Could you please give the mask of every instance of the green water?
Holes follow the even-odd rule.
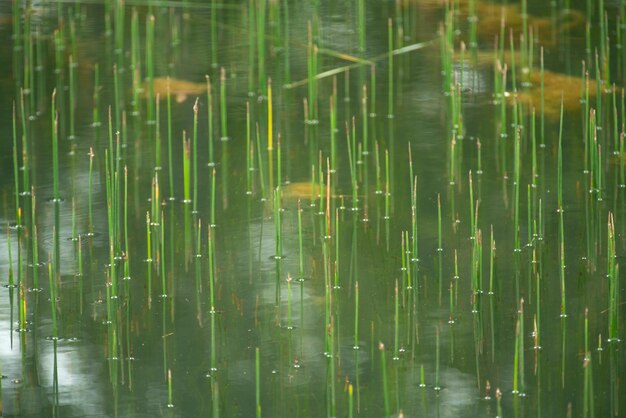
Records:
[[[494,71],[494,36],[500,34],[498,7],[476,2],[478,50],[473,48],[468,4],[462,0],[447,22],[455,52],[448,68],[441,44],[445,7],[436,1],[365,1],[363,31],[359,30],[359,1],[107,2],[14,1],[0,4],[0,173],[0,384],[0,416],[241,417],[399,416],[414,417],[624,417],[624,280],[620,267],[626,248],[622,89],[626,59],[619,42],[626,34],[618,5],[606,2],[607,27],[600,25],[599,4],[575,1],[568,15],[565,2],[529,2],[533,49],[515,63],[515,87],[509,60],[506,87],[510,104],[517,88],[520,106],[502,108],[495,87],[503,72]],[[552,74],[582,75],[582,63],[600,87],[581,103],[582,80],[549,82]],[[540,47],[545,46],[545,119],[538,104],[538,75]],[[55,192],[52,96],[58,117],[58,197]],[[559,99],[563,88],[562,205],[559,196]],[[189,140],[189,202],[186,198],[183,137]],[[531,105],[520,98],[534,91],[536,144],[533,151]],[[211,78],[213,121],[209,125],[206,75]],[[592,108],[598,112],[595,139],[586,114]],[[508,6],[510,20],[522,20],[521,7]],[[170,124],[164,84],[171,77]],[[331,98],[336,107],[336,130],[331,132]],[[389,60],[388,18],[391,22],[393,55]],[[268,92],[264,75],[271,80],[271,130]],[[182,88],[174,79],[197,83]],[[564,30],[566,18],[578,23]],[[194,101],[199,112],[194,130]],[[259,353],[258,384],[255,357]]]

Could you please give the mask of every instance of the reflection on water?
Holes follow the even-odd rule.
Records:
[[[626,36],[623,5],[589,10],[585,2],[538,2],[498,4],[485,1],[306,2],[254,0],[224,3],[191,1],[150,4],[116,2],[0,3],[0,31],[12,44],[0,53],[11,69],[0,70],[0,167],[0,286],[1,416],[248,417],[255,415],[301,417],[623,416],[623,287],[619,280],[626,224],[624,217],[623,81],[626,57],[616,43]],[[558,126],[562,102],[566,121]],[[57,181],[61,200],[52,200]]]

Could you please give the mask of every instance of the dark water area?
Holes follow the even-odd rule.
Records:
[[[0,146],[0,416],[15,417],[322,417],[616,417],[625,416],[624,279],[621,266],[626,252],[626,153],[624,142],[626,59],[626,7],[615,2],[557,1],[490,2],[477,0],[319,1],[12,1],[0,5]]]

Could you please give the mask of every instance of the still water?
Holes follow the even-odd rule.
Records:
[[[414,0],[382,1],[52,1],[16,0],[0,4],[0,135],[0,285],[0,415],[22,417],[198,417],[383,417],[623,417],[626,409],[622,259],[626,251],[624,141],[625,10],[615,2],[511,2]]]

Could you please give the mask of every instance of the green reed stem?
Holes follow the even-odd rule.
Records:
[[[20,109],[22,124],[21,147],[22,145],[22,167],[21,169],[23,172],[22,190],[24,195],[28,195],[30,191],[29,166],[29,158],[28,133],[27,126],[26,122],[28,117],[25,113],[24,104],[24,94],[20,94]],[[14,136],[16,131],[14,126],[13,128]],[[15,136],[14,138],[14,144],[15,142]]]
[[[218,38],[217,33],[218,25],[217,12],[218,14],[217,0],[211,0],[211,14],[210,18],[211,26],[211,65],[216,68],[218,64],[217,57],[217,50]]]
[[[441,202],[440,195],[438,192],[437,199],[437,209],[438,221],[437,225],[438,235],[438,245],[437,249],[439,262],[438,275],[439,300],[439,304],[441,304],[442,288],[442,255],[443,251],[442,244],[442,225]]]
[[[595,73],[596,81],[596,107],[597,119],[600,123],[604,120],[603,117],[604,116],[603,109],[603,95],[601,90],[602,80],[602,74],[600,66],[601,59],[598,55],[597,49],[596,48],[595,59]]]
[[[383,389],[384,409],[386,418],[390,418],[391,417],[389,401],[389,397],[387,377],[386,356],[384,343],[380,342],[379,345],[379,350],[381,354],[381,369],[383,384]]]
[[[152,219],[155,225],[159,223],[159,195],[158,176],[158,172],[155,172],[154,176],[152,180],[151,195],[151,207]]]
[[[599,0],[597,4],[598,4],[598,18],[600,25],[600,57],[602,64],[602,68],[604,76],[604,81],[610,86],[609,68],[608,70],[609,56],[607,52],[608,48],[606,47],[607,31],[606,13],[604,7],[604,0]]]
[[[469,0],[468,15],[468,20],[470,25],[469,36],[469,45],[471,50],[475,51],[478,46],[478,32],[477,28],[478,22],[478,17],[476,14],[476,0]]]
[[[260,145],[260,136],[261,138],[258,121],[256,124],[256,141],[257,155],[259,171],[261,191],[261,195],[262,199],[265,199],[267,195],[266,190],[263,161],[262,149]]]
[[[475,217],[474,206],[475,204],[473,194],[472,172],[470,169],[468,177],[469,188],[470,218],[470,239],[474,240],[476,236],[476,230]]]
[[[38,248],[39,248],[38,241],[37,225],[36,220],[36,204],[35,191],[34,186],[31,186],[31,220],[32,236],[31,243],[33,274],[33,289],[39,289],[39,285],[38,278],[39,273]]]
[[[165,219],[161,212],[161,221],[159,224],[160,229],[159,244],[159,252],[160,270],[162,295],[164,305],[166,304],[166,300],[168,295],[168,291],[166,283],[165,258]],[[173,283],[170,290],[174,291],[175,288]]]
[[[106,208],[111,211],[111,219],[109,223],[110,232],[110,236],[113,236],[112,231],[116,231],[115,222],[114,224],[115,218],[114,211],[116,206],[115,201],[116,194],[115,191],[115,182],[113,182],[113,178],[115,171],[115,167],[114,163],[115,159],[115,149],[113,145],[113,139],[114,135],[113,132],[112,111],[109,105],[108,112],[108,134],[109,144],[108,149],[105,149],[105,162],[106,160],[105,168],[109,170],[106,174],[106,178],[109,182],[107,192],[107,198],[110,199],[110,207]]]
[[[364,83],[362,90],[362,128],[363,148],[362,153],[365,158],[368,154],[369,155],[368,134],[368,120],[367,93],[367,87]]]
[[[261,96],[265,96],[267,93],[267,87],[266,83],[267,79],[266,72],[266,0],[258,0],[257,5],[257,11],[256,15],[257,19],[256,29],[258,62],[258,83]]]
[[[212,232],[213,228],[211,225],[208,229],[208,253],[209,283],[209,287],[210,293],[209,297],[210,307],[210,312],[213,313],[215,312],[215,307],[214,278],[215,274],[214,257],[214,246]]]
[[[449,184],[453,186],[456,182],[456,164],[455,160],[456,150],[456,133],[454,130],[452,134],[452,139],[450,143],[450,151],[449,174]],[[473,207],[472,201],[470,198],[470,206]],[[471,228],[472,234],[474,228]],[[473,219],[473,215],[471,218]]]
[[[611,89],[612,91],[613,121],[613,154],[617,154],[619,149],[618,139],[619,139],[618,121],[617,98],[617,89],[614,83]]]
[[[255,8],[256,0],[248,0],[247,16],[248,44],[248,96],[254,96],[254,64],[256,52],[256,35],[255,31],[256,27],[256,15]]]
[[[449,293],[449,319],[448,323],[451,324],[455,323],[454,318],[454,280],[450,280]],[[455,251],[455,270],[457,267],[456,268],[457,261],[457,257],[456,248]]]
[[[253,158],[252,154],[253,152],[251,140],[251,125],[250,102],[246,100],[246,195],[252,195],[252,172],[254,169],[253,162]]]
[[[56,89],[53,89],[51,104],[52,108],[51,110],[52,122],[52,160],[53,168],[53,197],[56,205],[58,203],[60,198],[59,189],[59,167],[58,144],[58,115],[56,109]]]
[[[436,349],[435,380],[435,384],[434,388],[437,392],[441,390],[440,383],[440,333],[439,326],[437,326],[436,329]]]
[[[542,268],[540,256],[537,255],[536,245],[533,249],[533,263],[537,266],[535,274],[536,276],[535,282],[536,292],[536,298],[535,329],[535,350],[541,349],[541,288]]]
[[[129,264],[130,251],[129,249],[128,226],[128,207],[129,209],[128,200],[128,168],[125,164],[124,169],[124,188],[123,192],[124,196],[123,204],[124,216],[123,222],[124,222],[124,253],[125,265]],[[124,277],[128,277],[127,275]]]
[[[557,203],[559,212],[563,210],[562,203],[562,186],[563,188],[562,180],[562,149],[563,127],[563,98],[561,98],[560,118],[559,129],[558,155],[557,168],[557,183],[558,203]]]
[[[340,274],[340,236],[339,219],[340,221],[339,212],[339,208],[335,208],[335,222],[334,228],[335,234],[335,248],[334,283],[334,288],[338,289],[340,286],[339,280]],[[331,236],[330,220],[328,215],[327,227],[326,236]],[[328,171],[327,176],[330,181],[330,171]],[[330,211],[329,205],[327,205],[327,210]],[[327,202],[329,202],[330,196],[328,196]]]
[[[588,308],[585,308],[584,331],[584,340],[585,352],[583,361],[584,375],[583,398],[583,418],[594,418],[595,414],[593,390],[592,358],[588,345]]]
[[[382,194],[383,193],[382,189],[381,180],[380,156],[378,140],[375,143],[375,161],[376,183],[376,188],[375,192],[378,194]]]
[[[22,279],[18,279],[18,293],[19,297],[18,308],[18,313],[19,325],[18,332],[22,333],[26,332],[26,318],[27,312],[26,308],[27,304],[26,299],[26,288],[27,286]],[[21,258],[18,251],[18,263],[21,263]],[[21,244],[18,237],[18,250],[19,250]],[[18,271],[22,269],[21,264],[18,264]],[[18,272],[18,277],[22,274]]]
[[[15,107],[15,102],[13,105],[13,117],[12,121],[13,139],[12,155],[13,159],[13,167],[14,187],[15,209],[15,216],[16,222],[19,222],[20,201],[19,174],[18,146],[17,143],[17,128],[16,123],[17,119]],[[54,136],[53,138],[53,148],[54,146]],[[19,228],[19,223],[17,224]]]
[[[223,66],[220,71],[220,105],[221,139],[223,142],[229,139],[227,130],[227,126],[226,87],[226,72]]]
[[[105,165],[107,170],[106,174],[107,192],[107,209],[109,252],[109,263],[110,285],[111,297],[107,298],[108,305],[112,305],[111,298],[116,301],[117,295],[117,279],[116,262],[115,258],[116,254],[117,230],[116,217],[116,209],[115,188],[117,172],[114,173],[109,170],[109,158],[108,150],[105,150]],[[115,313],[111,310],[109,313],[108,320],[112,322],[112,315]]]
[[[564,234],[563,213],[562,209],[559,213],[559,222],[560,252],[560,279],[561,301],[561,317],[566,317],[566,299],[565,276],[565,259]]]
[[[268,146],[267,147],[268,151],[273,151],[273,113],[272,90],[272,86],[271,79],[268,79],[267,86],[267,142]],[[273,176],[270,172],[270,178]],[[271,166],[271,160],[270,162],[270,168]]]
[[[609,287],[608,292],[609,297],[608,304],[608,331],[609,341],[619,341],[618,330],[619,332],[619,306],[620,302],[618,266],[616,262],[616,251],[615,234],[613,216],[609,211],[607,226],[607,274]]]
[[[279,187],[282,183],[282,166],[281,145],[281,140],[280,131],[277,135],[277,154],[276,158],[277,164],[277,180]],[[271,156],[271,150],[269,153],[270,153]]]
[[[465,133],[463,117],[462,110],[462,85],[457,81],[454,86],[452,96],[451,98],[454,104],[454,129],[456,130],[459,139],[463,139]],[[457,76],[454,77],[457,78]]]
[[[161,145],[160,122],[160,96],[157,92],[155,99],[155,131],[154,135],[155,145],[155,161],[154,170],[162,170],[161,161]]]
[[[303,256],[304,258],[303,249],[303,245],[302,222],[302,215],[301,202],[298,198],[298,206],[297,210],[298,216],[298,235],[299,257],[299,279],[301,283],[304,279],[303,266]]]
[[[279,185],[274,190],[274,197],[273,201],[274,205],[274,219],[276,239],[276,251],[275,255],[276,259],[280,259],[282,256],[282,244],[281,240],[282,236],[281,225],[281,206],[280,202],[281,198],[281,190]]]
[[[350,170],[352,190],[352,204],[353,209],[357,208],[357,179],[355,159],[356,157],[353,153],[353,148],[351,142],[351,134],[346,123],[346,137],[347,143],[348,159]]]
[[[417,207],[417,176],[413,177],[412,197],[411,220],[411,236],[412,250],[411,248],[412,255],[411,262],[415,262],[416,266],[414,270],[417,279],[417,275],[419,268],[418,261],[419,263],[418,242],[418,233],[417,218],[418,214]],[[416,282],[416,284],[416,290],[418,287]]]
[[[411,264],[411,260],[410,256],[411,254],[409,236],[409,232],[404,230],[403,239],[404,243],[405,243],[404,247],[402,251],[402,255],[403,259],[406,259],[405,265],[406,279],[406,290],[409,290],[413,288],[412,283]]]
[[[261,381],[260,372],[260,352],[259,347],[255,347],[255,388],[256,410],[256,418],[261,418],[261,384],[260,379]]]
[[[197,213],[198,191],[198,173],[197,142],[198,120],[198,104],[199,100],[197,97],[193,107],[194,114],[193,129],[193,143],[192,147],[193,161],[193,209],[192,209],[194,213]]]
[[[77,241],[77,236],[76,217],[75,198],[73,195],[72,200],[72,211],[71,215],[72,219],[71,221],[72,229],[72,234],[71,239],[73,242]]]
[[[626,170],[623,165],[626,165],[626,155],[624,155],[625,150],[624,147],[624,130],[619,136],[619,153],[620,157],[619,158],[620,163],[619,168],[619,175],[620,181],[619,185],[621,189],[626,187]]]
[[[171,89],[170,80],[168,76],[167,80],[166,91],[167,122],[167,130],[168,152],[168,165],[169,187],[169,200],[174,200],[174,174],[172,138],[172,119],[171,96]]]
[[[183,202],[187,204],[192,202],[191,201],[190,176],[191,176],[190,169],[190,164],[191,154],[190,143],[186,136],[186,131],[183,130],[183,163],[184,191],[184,200]]]
[[[543,216],[542,205],[542,201],[541,197],[538,201],[538,235],[540,240],[543,240]]]
[[[287,280],[287,302],[288,308],[287,317],[288,315],[287,324],[287,329],[292,330],[294,329],[293,325],[292,316],[291,290],[291,282],[293,281],[290,275],[288,273]]]
[[[490,259],[489,263],[490,267],[489,274],[489,294],[492,295],[494,294],[493,289],[494,276],[495,266],[495,256],[496,246],[495,241],[493,235],[493,223],[490,228]]]
[[[536,187],[537,181],[538,175],[539,177],[538,170],[537,159],[536,136],[536,132],[535,125],[536,118],[535,109],[534,106],[532,110],[531,125],[531,155],[532,153],[531,160],[532,158],[531,167],[531,178],[532,188]]]
[[[170,408],[174,406],[173,403],[172,383],[171,369],[168,368],[167,373],[168,394],[168,405],[166,406],[170,407]]]
[[[503,64],[501,75],[502,96],[500,102],[500,134],[501,138],[505,138],[508,136],[507,129],[507,110],[506,87],[507,69],[507,65]]]
[[[545,84],[543,66],[543,46],[539,48],[539,76],[541,80],[541,105],[540,109],[541,113],[541,145],[542,149],[545,145],[545,122],[546,118],[545,111]]]
[[[202,249],[202,223],[200,217],[197,220],[197,226],[193,233],[196,235],[195,257],[196,259],[195,268],[196,278],[196,296],[198,299],[202,292],[201,271],[201,267],[200,260],[202,257],[201,251]],[[199,302],[199,299],[196,300]]]
[[[395,282],[394,295],[394,306],[395,310],[394,311],[394,355],[393,360],[399,360],[399,298],[398,285],[398,281],[396,278]]]
[[[65,110],[64,78],[64,54],[65,50],[64,33],[63,29],[54,30],[54,35],[55,67],[54,71],[56,75],[55,80],[55,90],[58,97],[58,108]],[[59,132],[63,133],[65,132],[64,128],[65,126],[63,118],[60,124],[61,128]]]
[[[215,210],[216,198],[215,199],[216,192],[216,170],[214,166],[212,170],[211,185],[211,197],[210,216],[210,220],[211,224],[210,224],[213,228],[216,224]]]
[[[212,87],[211,80],[209,75],[205,75],[207,86],[207,114],[208,126],[207,133],[209,166],[213,166],[215,164],[214,157],[214,127],[213,104],[213,100]]]
[[[516,358],[518,369],[516,373],[518,380],[514,381],[515,384],[520,383],[517,387],[519,390],[518,395],[525,395],[524,372],[524,338],[525,334],[524,327],[524,313],[523,309],[524,303],[523,297],[520,301],[520,307],[518,313],[518,336],[516,333],[516,345],[518,346],[516,349],[517,353]],[[513,390],[516,390],[515,386]]]
[[[513,34],[513,33],[512,29],[509,33],[510,46],[511,58],[511,75],[512,89],[515,94],[517,91],[517,82],[516,71],[515,52],[515,48]]]
[[[390,200],[391,196],[390,181],[391,183],[390,174],[389,151],[387,148],[385,151],[385,213],[384,218],[388,220],[390,219]]]
[[[70,125],[70,132],[69,139],[75,139],[75,123],[76,101],[76,67],[73,56],[71,54],[69,57],[69,85],[70,107],[69,111]]]
[[[520,184],[521,149],[521,131],[519,127],[516,127],[516,131],[514,153],[514,225],[513,223],[514,231],[514,252],[521,252],[521,245],[519,235],[519,214],[520,210],[519,206]]]
[[[92,209],[93,205],[93,198],[92,200],[93,192],[93,159],[95,155],[91,146],[88,154],[89,158],[89,173],[88,196],[88,235],[93,235],[93,213]]]
[[[477,148],[477,168],[476,173],[480,175],[481,174],[483,173],[482,166],[482,145],[480,139],[481,138],[477,138],[476,146]]]
[[[330,407],[329,411],[331,416],[337,416],[336,411],[336,392],[335,387],[336,385],[334,375],[335,377],[335,331],[334,318],[332,316],[329,324],[330,344],[330,355],[328,358],[329,365],[330,391]]]
[[[369,117],[376,117],[376,66],[372,65],[370,68],[370,112]]]
[[[337,152],[336,147],[337,117],[336,99],[336,95],[331,95],[329,99],[330,105],[330,141],[331,147],[330,151],[331,157],[330,156],[331,164],[331,171],[334,172],[337,170],[336,156]]]
[[[392,20],[390,17],[387,22],[388,42],[388,118],[393,118],[394,113],[393,104],[394,97],[393,96],[394,91],[393,78],[393,31]]]
[[[444,35],[441,44],[441,48],[442,66],[444,75],[443,79],[444,89],[445,93],[451,93],[453,76],[453,64],[454,42],[454,34],[455,30],[454,23],[454,12],[448,8],[445,12]]]
[[[147,288],[148,302],[148,306],[151,307],[152,295],[152,265],[153,261],[152,256],[152,238],[151,240],[152,233],[152,229],[150,217],[150,211],[146,211],[146,252],[147,250],[146,260],[145,260],[148,266]]]
[[[562,144],[563,122],[563,97],[561,100],[560,120],[559,131],[558,156],[558,160],[557,164],[558,168],[557,178],[558,198],[559,228],[560,250],[560,272],[561,294],[561,316],[566,317],[565,277],[565,261],[564,238],[563,208],[562,203]]]
[[[594,191],[596,180],[596,167],[597,139],[596,114],[595,110],[593,108],[589,110],[588,127],[589,128],[588,135],[588,145],[586,145],[586,150],[588,150],[588,162],[585,167],[592,171],[589,177],[589,183],[590,181],[589,190],[592,194]]]
[[[52,328],[52,334],[54,340],[58,339],[57,313],[57,285],[56,266],[52,266],[54,262],[48,262],[48,272],[49,280],[50,296],[51,306]]]
[[[359,288],[358,281],[359,280],[355,281],[355,311],[354,334],[354,342],[353,349],[357,350],[358,349],[359,349],[358,331],[359,315]]]
[[[308,29],[307,58],[308,92],[308,98],[309,112],[307,116],[308,123],[315,123],[317,120],[317,75],[318,70],[317,61],[318,48],[313,39],[313,30],[310,20],[307,27]]]
[[[358,49],[360,52],[364,52],[366,47],[365,20],[365,0],[357,0],[357,15],[358,45]]]
[[[155,16],[151,14],[146,17],[146,50],[145,54],[146,66],[147,105],[147,121],[150,123],[154,122],[155,113],[154,104],[154,63],[153,50],[154,42],[155,20]]]
[[[140,93],[142,88],[141,83],[141,76],[140,74],[141,68],[140,46],[139,24],[137,8],[133,8],[131,18],[131,49],[130,54],[131,60],[130,69],[132,72],[133,99],[132,97],[133,113],[137,117],[140,113]]]
[[[8,283],[9,289],[13,289],[15,286],[14,276],[13,263],[12,253],[11,236],[10,228],[8,224],[6,226],[7,243],[8,255],[8,263],[9,261],[8,270]],[[10,293],[11,297],[11,312],[12,310],[12,293]]]

